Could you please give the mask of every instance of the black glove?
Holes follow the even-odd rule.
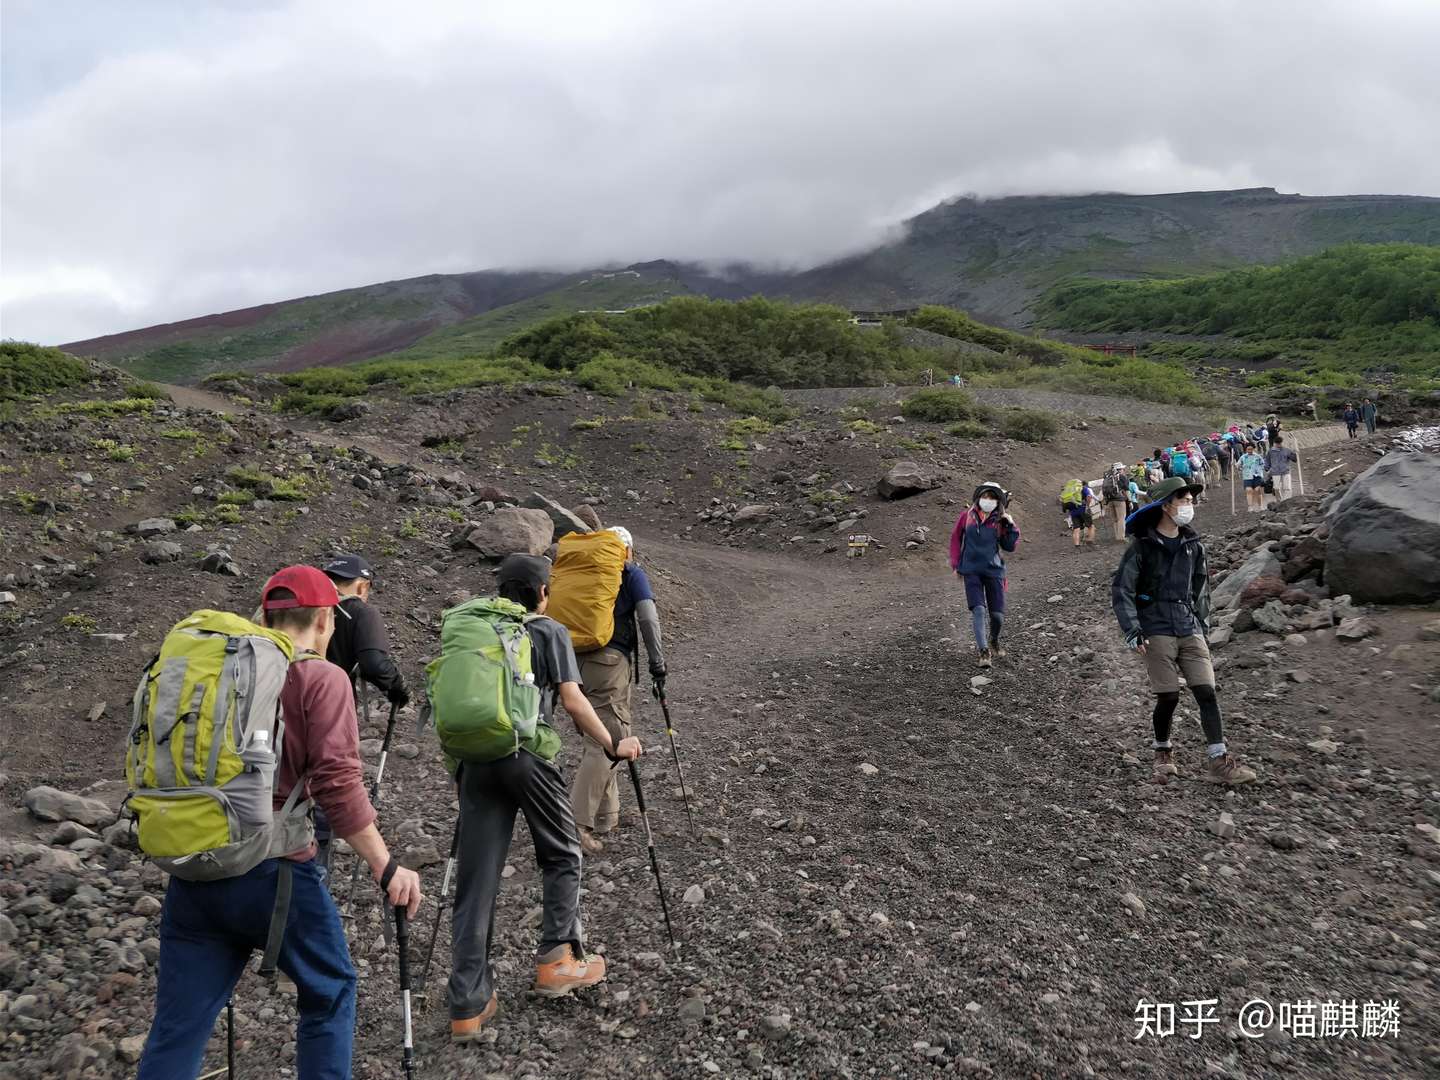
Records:
[[[652,694],[657,699],[663,699],[667,696],[665,692],[667,675],[665,668],[657,670],[651,669],[652,687]]]
[[[403,708],[409,703],[410,699],[409,691],[403,681],[396,681],[386,693],[387,700],[398,709]]]

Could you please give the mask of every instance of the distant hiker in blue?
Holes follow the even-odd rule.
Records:
[[[1342,414],[1342,418],[1347,428],[1349,438],[1354,439],[1357,437],[1357,432],[1361,417],[1360,412],[1356,409],[1352,403],[1347,403]]]
[[[950,544],[950,563],[954,571],[964,579],[967,605],[971,613],[980,667],[989,668],[993,660],[1006,656],[1000,640],[1004,620],[1006,591],[1006,569],[1002,553],[1013,553],[1020,539],[1018,527],[1005,509],[1010,495],[997,483],[984,482],[975,490],[972,505],[961,514],[952,532]]]

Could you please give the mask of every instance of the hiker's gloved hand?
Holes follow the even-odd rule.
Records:
[[[628,760],[636,760],[642,755],[643,749],[638,738],[631,736],[622,739],[615,745],[614,752],[606,755],[613,761]]]
[[[651,670],[652,684],[652,694],[657,699],[662,700],[666,699],[666,684],[667,676],[665,671],[662,669],[658,672]]]
[[[410,702],[410,695],[408,689],[403,681],[396,681],[387,692],[387,700],[397,708],[403,708]]]
[[[1127,648],[1144,655],[1146,651],[1146,642],[1138,630],[1128,634],[1125,640]]]

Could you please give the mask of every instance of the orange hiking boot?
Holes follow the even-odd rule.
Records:
[[[452,1042],[461,1043],[473,1041],[480,1038],[482,1027],[494,1018],[498,1010],[498,996],[492,992],[491,998],[481,1013],[474,1017],[461,1020],[450,1020]]]
[[[606,964],[603,956],[593,955],[577,960],[571,946],[567,944],[558,946],[538,959],[536,979],[533,989],[544,997],[562,997],[574,990],[593,986],[604,979],[606,972]]]

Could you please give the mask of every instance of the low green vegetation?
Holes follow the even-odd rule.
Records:
[[[1053,414],[1041,410],[1025,409],[1009,409],[1003,414],[1000,425],[1000,433],[1010,439],[1033,443],[1052,441],[1059,434],[1059,423]]]
[[[902,403],[901,412],[906,418],[934,422],[960,421],[978,419],[984,413],[972,396],[960,388],[934,387],[918,391]]]
[[[956,437],[968,439],[977,439],[987,437],[994,433],[988,424],[973,420],[966,420],[947,425],[944,429],[946,434]]]
[[[259,470],[241,466],[235,466],[226,471],[226,480],[238,488],[251,492],[254,497],[266,498],[279,501],[303,501],[308,497],[306,477],[302,476],[281,478]]]
[[[154,408],[154,399],[146,397],[108,400],[101,399],[62,403],[55,407],[58,412],[83,415],[100,418],[114,418],[132,414],[149,413]]]
[[[1092,351],[1063,343],[1025,335],[980,323],[962,312],[951,308],[933,305],[923,307],[907,320],[908,325],[959,340],[977,344],[1001,353],[1008,353],[1036,364],[1055,366],[1073,360],[1090,361],[1096,356]]]
[[[92,448],[106,454],[109,460],[117,462],[126,462],[133,461],[136,455],[136,449],[132,446],[119,443],[115,440],[107,438],[92,439]]]
[[[22,342],[6,340],[0,343],[0,401],[65,390],[88,382],[92,376],[90,365],[84,360],[63,352],[59,349]]]
[[[980,374],[971,379],[975,386],[1031,388],[1080,395],[1100,395],[1183,405],[1203,405],[1209,403],[1209,397],[1185,370],[1175,366],[1131,358],[1105,364],[1074,360],[1059,367],[1034,367],[996,374]]]
[[[72,612],[62,617],[61,624],[64,628],[81,633],[94,633],[98,627],[96,621],[92,616]]]
[[[1095,332],[1152,331],[1192,334],[1224,334],[1239,338],[1253,360],[1283,359],[1314,385],[1323,371],[1387,371],[1426,378],[1440,374],[1440,248],[1415,244],[1350,244],[1277,266],[1247,268],[1169,281],[1076,281],[1053,288],[1039,305],[1042,318],[1050,325]],[[1178,350],[1168,345],[1149,350],[1149,354],[1176,357]]]

